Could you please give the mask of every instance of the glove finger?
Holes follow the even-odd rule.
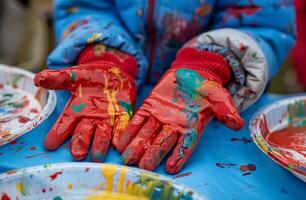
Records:
[[[181,170],[184,165],[189,158],[196,146],[198,141],[197,134],[194,129],[191,129],[191,130],[180,135],[178,142],[172,154],[168,159],[166,165],[166,170],[167,172],[172,174],[177,173]]]
[[[98,122],[97,125],[97,127],[95,131],[93,140],[92,144],[91,153],[91,160],[94,162],[103,162],[106,155],[108,151],[110,145],[111,137],[111,131],[112,129],[110,125],[106,122]]]
[[[44,70],[35,75],[34,82],[37,87],[42,87],[47,89],[56,90],[67,89],[70,84],[71,80],[73,80],[73,73],[70,73],[66,70]]]
[[[153,142],[156,136],[159,131],[159,124],[157,120],[152,116],[151,115],[148,121],[141,129],[138,134],[127,147],[122,154],[121,157],[122,162],[126,165],[130,165],[137,164],[141,159],[145,151]]]
[[[119,149],[116,147],[118,147],[119,139],[122,135],[122,134],[128,125],[129,121],[130,121],[130,117],[128,113],[126,112],[124,112],[124,113],[120,115],[116,118],[114,128],[113,126],[112,137],[112,143],[115,149]]]
[[[126,128],[121,135],[118,140],[117,145],[113,146],[118,150],[121,154],[123,152],[131,141],[137,134],[146,122],[147,121],[147,117],[142,116],[138,114],[136,114],[128,124]]]
[[[51,129],[45,138],[44,143],[45,150],[46,149],[51,151],[57,149],[72,133],[78,121],[73,117],[70,115],[65,113],[65,110],[60,116]]]
[[[170,150],[173,148],[177,141],[178,137],[178,136],[177,132],[167,125],[165,125],[159,134],[154,141],[154,142],[146,151],[139,164],[140,168],[153,171],[159,164]]]
[[[75,160],[81,160],[85,158],[86,158],[90,144],[91,140],[94,130],[95,126],[94,124],[94,120],[88,119],[82,119],[78,124],[75,129],[71,140],[71,147],[70,151]]]
[[[211,93],[211,98],[210,96],[209,100],[212,105],[211,107],[217,119],[223,123],[228,127],[235,130],[238,130],[242,128],[244,124],[244,122],[236,108],[232,99],[230,95],[224,88],[220,88],[219,90]]]

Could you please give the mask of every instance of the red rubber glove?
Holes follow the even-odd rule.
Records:
[[[220,55],[191,48],[186,48],[179,51],[176,60],[147,98],[137,112],[122,135],[119,140],[118,149],[122,153],[121,158],[124,164],[129,165],[137,164],[141,168],[149,170],[154,170],[159,164],[168,152],[174,147],[173,154],[167,159],[166,170],[169,173],[175,173],[179,172],[188,159],[195,148],[205,127],[211,120],[215,116],[228,127],[237,130],[243,127],[243,121],[236,109],[229,93],[223,86],[228,82],[231,72],[227,61]]]
[[[119,52],[114,53],[115,50],[110,51],[101,45],[93,45],[85,49],[81,54],[78,60],[79,65],[60,70],[45,70],[39,73],[35,77],[35,85],[44,88],[54,90],[69,90],[71,93],[71,97],[62,113],[48,134],[45,139],[44,145],[47,150],[54,150],[60,146],[68,137],[72,135],[71,144],[71,154],[77,161],[86,158],[92,140],[91,155],[91,159],[98,162],[103,160],[109,148],[111,139],[114,147],[118,146],[118,139],[120,135],[126,127],[132,115],[135,102],[136,92],[136,87],[134,79],[132,76],[136,74],[136,62],[134,58],[126,54]]]

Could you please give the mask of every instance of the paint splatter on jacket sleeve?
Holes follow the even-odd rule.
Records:
[[[57,0],[54,3],[54,18],[56,39],[59,44],[49,56],[48,61],[48,68],[55,69],[72,66],[80,53],[88,44],[99,43],[123,51],[133,56],[137,60],[138,66],[138,74],[145,74],[147,70],[147,64],[142,51],[134,42],[132,38],[123,26],[116,13],[113,1],[89,1],[81,0],[77,1]],[[136,81],[139,85],[142,80],[141,76],[137,75]]]
[[[262,94],[268,82],[277,72],[290,51],[294,44],[294,34],[295,30],[294,9],[292,1],[288,0],[274,0],[270,1],[260,0],[241,0],[237,1],[232,0],[224,1],[219,0],[215,9],[215,13],[211,22],[211,31],[202,34],[188,42],[185,46],[199,48],[208,44],[220,46],[228,50],[233,53],[241,64],[245,72],[245,82],[243,87],[238,88],[233,97],[236,104],[240,110],[244,110],[255,102]]]

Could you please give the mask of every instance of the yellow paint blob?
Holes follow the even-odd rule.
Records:
[[[87,39],[87,43],[91,43],[96,42],[94,41],[102,36],[102,34],[98,33],[93,33],[92,36]]]
[[[68,189],[72,189],[73,188],[73,184],[69,183],[67,186]]]
[[[18,182],[16,185],[17,191],[20,192],[24,197],[26,194],[24,184],[22,182]]]
[[[103,192],[103,193],[95,195],[92,195],[87,197],[86,196],[84,200],[149,200],[149,198],[138,196],[136,196],[128,194],[117,193],[109,192]]]

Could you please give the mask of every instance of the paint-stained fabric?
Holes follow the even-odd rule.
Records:
[[[138,73],[136,79],[138,85],[145,81],[156,83],[174,60],[177,52],[185,43],[204,33],[210,39],[209,44],[214,44],[229,49],[243,68],[245,72],[236,73],[234,79],[245,79],[244,83],[231,88],[235,94],[234,99],[239,109],[245,109],[255,101],[262,93],[268,81],[278,70],[294,43],[295,22],[294,17],[294,8],[291,0],[226,0],[192,0],[188,1],[160,0],[127,0],[123,1],[117,0],[78,1],[66,0],[56,0],[54,10],[55,29],[58,46],[50,55],[48,61],[48,66],[52,69],[71,66],[86,45],[92,43],[102,43],[133,55],[138,63]]]

